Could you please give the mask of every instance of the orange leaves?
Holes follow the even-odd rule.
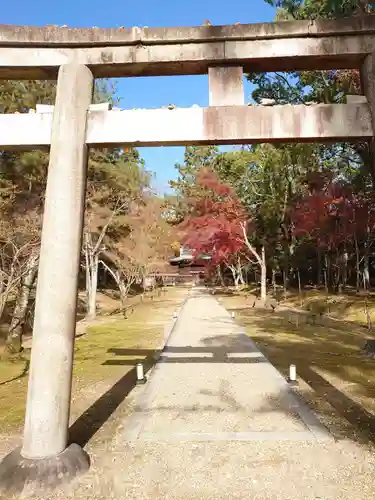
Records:
[[[356,68],[352,70],[339,70],[335,71],[334,78],[340,88],[344,93],[349,94],[361,94],[361,83],[360,72]]]

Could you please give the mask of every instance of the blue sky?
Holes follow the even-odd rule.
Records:
[[[270,21],[274,20],[274,10],[262,0],[192,0],[183,2],[170,0],[123,0],[67,0],[63,1],[41,0],[19,0],[15,2],[2,2],[1,15],[1,23],[8,24],[43,26],[47,24],[67,25],[71,27],[118,27],[147,26],[151,27],[201,25],[207,18],[214,25],[241,23],[252,23]],[[148,108],[160,107],[172,103],[180,107],[186,107],[196,104],[203,106],[208,106],[208,77],[204,75],[197,76],[131,78],[118,80],[118,93],[121,98],[120,107],[129,108],[137,107]],[[142,148],[140,152],[145,160],[147,168],[155,173],[154,185],[160,193],[168,190],[168,180],[176,177],[174,164],[183,160],[184,148]],[[245,85],[247,99],[251,92],[250,85]]]

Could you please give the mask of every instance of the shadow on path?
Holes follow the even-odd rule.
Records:
[[[227,346],[198,347],[190,346],[168,346],[164,348],[159,357],[158,362],[179,364],[180,363],[230,363],[234,364],[241,363],[268,363],[262,354],[256,351],[252,351],[248,346],[246,350],[240,346],[236,346],[236,342],[234,340],[233,347]],[[109,352],[117,356],[142,356],[151,357],[154,351],[149,350],[123,349],[110,349]],[[129,365],[134,364],[134,359],[114,359],[106,361],[106,365]],[[238,336],[233,335],[233,337],[242,337]]]
[[[267,363],[266,359],[252,347],[246,335],[240,334],[238,335],[223,335],[216,339],[208,338],[203,341],[209,345],[205,347],[181,346],[166,346],[161,352],[149,349],[125,349],[117,348],[109,349],[108,352],[116,356],[131,357],[131,359],[112,359],[105,362],[106,365],[132,366],[132,368],[82,414],[70,427],[70,441],[84,446],[90,441],[126,398],[136,385],[136,362],[142,362],[145,374],[157,363],[230,363],[234,364],[243,363]]]
[[[301,393],[316,413],[320,413],[323,419],[329,420],[329,428],[336,438],[350,438],[360,443],[375,442],[375,415],[353,399],[340,388],[336,387],[322,374],[317,373],[321,370],[328,373],[343,381],[345,387],[351,387],[359,396],[374,397],[374,389],[370,383],[374,372],[374,362],[361,354],[361,348],[368,333],[362,329],[329,321],[325,324],[290,323],[290,317],[295,318],[289,311],[278,311],[274,314],[254,312],[247,308],[238,311],[240,322],[244,325],[272,364],[282,373],[287,374],[290,362],[296,362],[299,377],[313,389],[314,393],[310,395]]]
[[[333,408],[355,428],[360,432],[362,438],[367,439],[375,443],[375,416],[364,409],[360,404],[355,402],[341,391],[336,388],[309,366],[305,366],[300,368],[300,376],[314,389],[316,393],[325,398]]]
[[[83,447],[89,442],[112,415],[125,399],[136,385],[136,367],[134,367],[122,377],[106,392],[85,411],[72,425],[69,432],[70,443],[76,443]],[[155,362],[151,356],[146,359],[142,359],[145,374],[151,369]],[[133,359],[127,363],[133,365],[137,362]],[[149,351],[154,353],[156,351]],[[136,352],[142,352],[134,350]]]

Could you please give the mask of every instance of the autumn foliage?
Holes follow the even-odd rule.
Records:
[[[322,179],[317,189],[316,183],[291,209],[291,215],[293,222],[296,237],[307,237],[315,242],[318,247],[329,249],[337,249],[343,246],[350,246],[356,240],[361,240],[374,231],[375,217],[374,207],[371,197],[366,197],[362,194],[355,193],[351,187],[338,182],[333,182],[331,178]]]
[[[247,223],[247,214],[238,197],[230,186],[221,182],[215,172],[209,169],[204,169],[197,175],[197,195],[189,200],[190,210],[190,215],[181,225],[184,235],[183,244],[195,250],[196,255],[207,254],[211,256],[210,266],[216,266],[222,263],[229,263],[239,252],[244,251],[244,244],[241,223]]]
[[[281,247],[286,249],[280,263],[282,273],[290,273],[296,265],[308,273],[309,265],[302,253],[313,251],[317,269],[323,263],[318,261],[323,258],[331,263],[332,270],[327,279],[332,279],[332,286],[345,274],[345,283],[350,273],[348,262],[352,262],[351,269],[355,268],[355,259],[357,259],[357,286],[359,278],[358,270],[361,262],[361,254],[371,247],[375,226],[375,206],[371,196],[357,191],[344,180],[340,180],[328,171],[313,171],[301,179],[301,189],[299,194],[289,197],[284,216],[280,221],[280,228],[272,228],[272,220],[277,220],[274,213],[270,212],[266,219],[259,217],[263,205],[246,206],[237,194],[234,188],[220,179],[219,175],[212,169],[205,167],[199,170],[196,176],[194,194],[188,200],[189,212],[180,227],[183,233],[182,244],[195,250],[195,256],[206,254],[212,258],[207,263],[211,271],[219,268],[231,270],[235,283],[239,276],[244,277],[249,270],[259,269],[264,280],[268,265],[268,276]],[[288,256],[288,244],[300,252],[300,258],[290,251]]]

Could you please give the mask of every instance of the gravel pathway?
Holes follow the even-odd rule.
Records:
[[[179,318],[148,384],[136,400],[133,415],[125,424],[124,440],[180,441],[259,440],[301,440],[329,438],[329,434],[302,402],[297,399],[285,380],[260,352],[252,341],[246,336],[224,308],[211,296],[197,289],[180,311]]]
[[[75,488],[56,495],[52,498],[108,499],[195,500],[233,499],[286,500],[364,500],[373,496],[374,453],[368,448],[348,440],[335,442],[306,406],[292,394],[286,382],[262,355],[215,299],[202,290],[194,289],[181,312],[166,346],[146,385],[137,387],[132,394],[133,412],[123,420],[112,442],[100,449],[90,450],[93,462],[90,472],[79,480]]]

